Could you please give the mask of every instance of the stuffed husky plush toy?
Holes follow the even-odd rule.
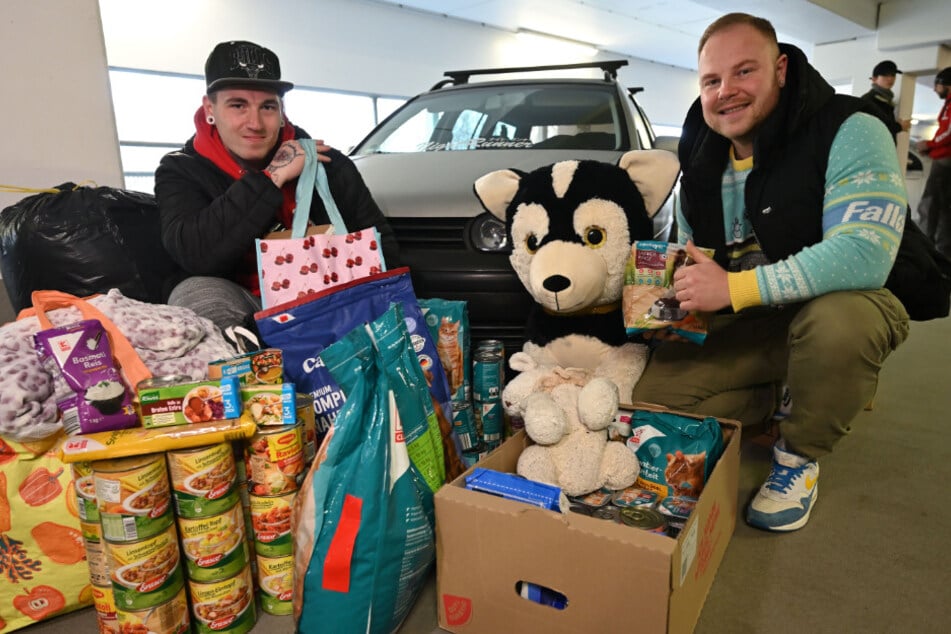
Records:
[[[597,416],[599,429],[583,431],[605,437],[597,451],[578,443],[577,411],[563,417],[556,414],[578,407],[552,397],[548,387],[562,382],[556,378],[567,372],[585,379],[572,381],[578,388],[596,378],[605,379],[618,389],[613,397],[603,381],[596,382],[606,403],[628,402],[647,361],[647,346],[628,341],[623,321],[621,301],[625,269],[633,241],[653,238],[652,218],[670,194],[680,169],[675,155],[664,150],[637,150],[624,154],[617,165],[585,160],[563,161],[526,173],[515,170],[498,170],[479,178],[474,185],[476,196],[488,211],[504,222],[513,248],[510,260],[514,270],[536,303],[527,318],[525,346],[509,360],[511,368],[521,373],[504,388],[502,402],[509,414],[523,418],[527,434],[538,443],[521,454],[518,470],[522,475],[562,486],[570,496],[595,489],[609,482],[617,489],[631,484],[637,476],[637,461],[621,443],[607,443],[605,415]],[[590,477],[578,478],[579,464],[568,465],[568,455],[577,464],[581,453]],[[616,453],[606,457],[603,452],[623,449],[631,459]]]

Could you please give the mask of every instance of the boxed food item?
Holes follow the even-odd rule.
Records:
[[[139,383],[137,387],[137,397],[140,419],[144,428],[152,428],[210,422],[227,418],[221,390],[219,382],[214,380],[192,381],[186,376],[170,376],[168,377],[156,377]]]
[[[536,632],[692,632],[732,535],[736,519],[740,442],[740,423],[719,419],[725,448],[680,535],[676,538],[573,512],[567,515],[466,489],[465,484],[471,469],[438,491],[435,497],[437,523],[437,607],[440,627],[455,633]],[[522,430],[479,463],[479,467],[514,473],[518,457],[530,441]],[[517,589],[528,586],[548,589],[565,598],[563,609],[531,600]],[[664,411],[659,407],[638,403],[635,408]],[[629,606],[621,610],[610,606]]]
[[[233,376],[237,376],[241,385],[270,384],[280,384],[283,380],[283,352],[277,348],[267,348],[224,359],[215,360],[209,363],[208,374],[209,379],[220,379]]]
[[[237,376],[222,379],[221,388],[223,395],[225,416],[229,418],[235,417],[260,425],[294,425],[297,421],[297,396],[294,383],[282,383],[274,385],[241,385]]]

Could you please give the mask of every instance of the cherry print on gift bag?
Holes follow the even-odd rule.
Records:
[[[316,158],[315,150],[308,144],[303,144],[305,151],[305,163],[296,192],[297,203],[292,227],[289,231],[273,232],[256,241],[258,268],[263,309],[296,300],[341,284],[385,271],[378,231],[372,227],[349,231],[344,222],[330,192],[325,170]],[[316,190],[322,201],[332,224],[316,226],[309,223],[309,214],[313,193]]]

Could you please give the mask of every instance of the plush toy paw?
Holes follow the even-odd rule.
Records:
[[[619,401],[619,391],[617,386],[608,379],[598,377],[590,380],[581,390],[578,397],[578,408],[581,421],[584,426],[593,431],[605,430],[614,420],[618,409]]]
[[[524,423],[526,432],[538,445],[551,445],[561,440],[568,433],[568,424],[562,409],[549,393],[537,392],[529,395],[525,404]]]

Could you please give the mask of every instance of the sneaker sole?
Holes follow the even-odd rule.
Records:
[[[747,523],[755,528],[776,532],[789,532],[800,529],[807,523],[818,496],[818,484],[816,484],[810,505],[804,516],[798,520],[789,524],[778,526],[764,526],[752,523],[747,518]]]

